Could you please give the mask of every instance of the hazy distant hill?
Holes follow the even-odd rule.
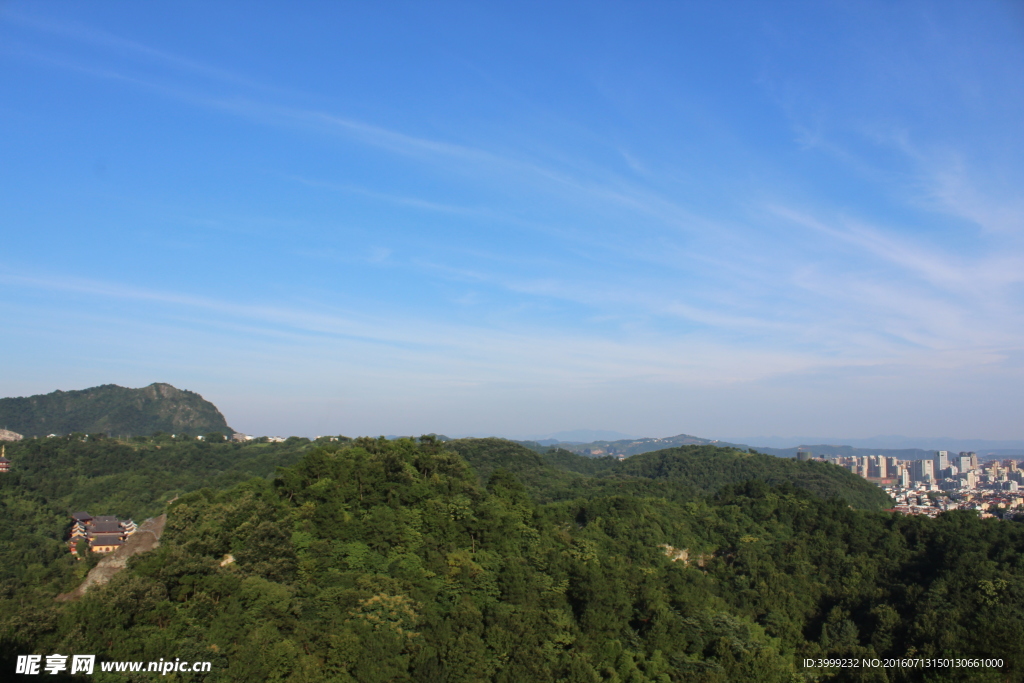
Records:
[[[599,441],[616,441],[636,439],[640,437],[609,430],[577,429],[542,435],[529,436],[522,439],[516,439],[522,441],[532,441],[545,445],[573,443],[589,443]]]
[[[845,445],[810,444],[787,448],[774,448],[759,446],[753,447],[755,451],[779,457],[795,458],[799,450],[809,452],[815,457],[840,456],[853,456],[880,455],[898,458],[902,460],[912,460],[929,459],[935,456],[935,451],[916,448],[897,449],[875,448],[861,448]]]
[[[778,449],[786,449],[797,445],[818,444],[839,444],[865,450],[877,451],[878,449],[899,450],[909,450],[920,449],[931,452],[938,450],[946,450],[951,452],[972,451],[980,454],[992,451],[1011,451],[1015,453],[1024,453],[1024,439],[1010,440],[994,440],[988,439],[918,436],[910,437],[899,435],[886,435],[860,438],[827,436],[756,437],[727,437],[731,442],[752,444],[756,448],[760,447]]]
[[[218,432],[229,435],[233,432],[217,407],[196,393],[178,389],[166,383],[155,383],[143,388],[133,389],[111,384],[75,391],[56,391],[50,394],[0,399],[0,426],[13,430],[27,437],[75,433],[104,433],[113,436],[148,435],[159,431],[197,435]]]
[[[752,448],[761,453],[786,458],[795,458],[799,451],[809,451],[815,456],[885,455],[905,460],[927,459],[934,457],[935,451],[916,448],[872,448],[841,445],[813,444],[780,448],[734,443],[707,439],[685,434],[681,434],[672,437],[660,438],[641,438],[612,441],[596,441],[588,443],[569,443],[553,441],[531,442],[520,442],[529,447],[540,450],[550,447],[558,447],[578,454],[592,456],[629,456],[682,446],[699,445],[708,445],[746,450]]]
[[[662,438],[643,438],[625,439],[613,441],[596,441],[588,443],[559,443],[559,447],[578,454],[599,456],[603,455],[626,456],[683,446],[700,445],[710,445],[722,447],[729,447],[748,448],[744,445],[734,444],[707,439],[685,434],[680,434],[675,436]]]

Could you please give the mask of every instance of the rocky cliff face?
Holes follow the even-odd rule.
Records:
[[[103,433],[113,436],[148,435],[158,431],[196,435],[217,432],[229,435],[233,432],[217,407],[195,392],[182,390],[165,383],[155,383],[143,388],[133,389],[110,384],[78,391],[57,391],[49,394],[26,397],[0,399],[0,423],[25,436],[45,436],[49,434],[90,433]]]

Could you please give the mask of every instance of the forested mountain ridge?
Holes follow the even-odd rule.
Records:
[[[69,591],[83,578],[89,567],[74,561],[65,542],[69,529],[69,514],[75,510],[139,521],[164,513],[168,501],[181,494],[205,487],[228,488],[256,477],[271,477],[279,466],[295,464],[312,445],[307,439],[291,439],[283,443],[205,441],[167,434],[122,440],[96,435],[30,439],[5,445],[12,466],[11,472],[0,475],[0,597],[18,595],[20,601],[47,600],[57,593]]]
[[[155,383],[143,388],[133,389],[111,384],[73,391],[57,391],[43,395],[0,399],[0,425],[26,436],[64,435],[74,433],[102,433],[114,436],[148,435],[159,432],[199,435],[216,432],[229,436],[234,433],[217,407],[196,393],[178,389],[166,383]]]
[[[879,487],[847,470],[828,463],[808,461],[804,462],[736,449],[711,446],[685,446],[637,455],[621,461],[614,469],[615,473],[659,480],[664,479],[676,481],[708,493],[716,492],[725,486],[756,480],[771,485],[788,484],[808,491],[823,499],[838,498],[857,508],[877,510],[892,505],[892,500]]]
[[[727,463],[727,478],[763,466],[762,456],[723,449],[677,449],[619,462],[557,452],[538,454],[501,440],[365,439],[291,444],[295,463],[266,478],[186,493],[170,504],[161,548],[133,559],[110,583],[72,604],[53,602],[53,596],[72,587],[76,563],[65,553],[58,558],[23,557],[24,548],[9,543],[0,588],[0,670],[11,671],[14,654],[95,653],[103,660],[148,661],[177,658],[214,663],[206,681],[570,681],[574,682],[871,680],[876,681],[1021,681],[1024,670],[1024,574],[1024,525],[958,513],[927,519],[854,509],[841,497],[822,498],[796,483],[730,482],[712,493],[712,476],[693,463]],[[0,482],[9,503],[1,512],[17,521],[32,496],[45,498],[63,491],[54,480],[94,458],[84,474],[111,477],[95,494],[139,485],[135,474],[118,479],[102,468],[101,448],[115,445],[73,438],[35,441],[62,452],[17,453],[36,483]],[[950,670],[803,668],[803,659],[906,657],[998,657],[1003,667]],[[194,457],[245,454],[250,445],[175,443],[166,437],[137,442],[151,469],[162,454],[196,448]],[[791,462],[793,470],[768,471],[802,475],[828,465]],[[45,583],[46,563],[68,570]],[[286,444],[259,444],[270,454]],[[117,461],[131,465],[125,450]]]
[[[858,508],[878,510],[891,505],[892,501],[880,488],[846,470],[827,463],[804,462],[709,445],[691,445],[634,455],[621,461],[611,457],[586,457],[561,449],[545,449],[545,453],[538,453],[518,443],[495,438],[453,440],[445,446],[457,452],[472,465],[484,481],[498,468],[508,469],[540,500],[546,501],[569,498],[598,491],[640,494],[646,492],[670,498],[690,496],[710,496],[725,486],[756,480],[773,485],[789,484],[806,490],[823,499],[837,497]]]

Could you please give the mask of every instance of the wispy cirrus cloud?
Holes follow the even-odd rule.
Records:
[[[706,339],[685,343],[670,339],[620,341],[600,340],[584,334],[554,333],[550,330],[472,326],[388,315],[375,318],[364,313],[335,311],[323,306],[290,307],[244,304],[78,278],[39,278],[4,272],[0,279],[9,286],[73,294],[99,300],[128,302],[150,307],[145,324],[175,329],[175,320],[183,319],[232,334],[243,333],[250,339],[269,338],[298,349],[313,345],[330,354],[329,339],[363,347],[358,363],[366,362],[366,345],[387,349],[389,362],[422,363],[423,367],[445,367],[456,376],[499,382],[524,375],[554,377],[573,382],[606,382],[613,378],[657,377],[661,381],[707,381],[728,376],[729,381],[748,381],[778,372],[807,367],[807,358],[781,351],[725,350]]]
[[[386,70],[317,91],[314,79],[283,77],[288,68],[254,76],[157,46],[187,43],[126,20],[123,35],[72,22],[14,16],[17,37],[2,49],[6,61],[66,84],[82,76],[79,98],[100,90],[127,118],[109,126],[103,144],[115,147],[129,138],[142,148],[131,188],[135,209],[67,181],[60,189],[83,194],[81,216],[55,212],[50,229],[83,253],[103,256],[84,236],[90,229],[125,250],[94,268],[71,252],[60,264],[27,261],[21,270],[0,270],[0,306],[17,309],[29,327],[58,334],[23,301],[43,300],[98,339],[116,339],[126,356],[179,359],[216,352],[217,363],[245,373],[293,374],[311,386],[328,378],[340,387],[357,377],[361,390],[431,403],[428,385],[555,393],[575,387],[574,398],[613,396],[619,411],[630,410],[632,397],[658,386],[660,406],[697,387],[704,396],[721,386],[743,387],[770,404],[773,390],[808,386],[812,399],[790,403],[795,415],[823,397],[935,378],[1015,371],[1021,352],[1021,203],[1013,192],[1016,164],[1002,185],[982,162],[972,139],[951,139],[904,118],[874,112],[882,98],[865,98],[866,86],[837,93],[815,70],[786,70],[786,78],[769,104],[733,96],[723,88],[667,76],[707,62],[704,53],[644,82],[673,95],[631,92],[629,107],[593,115],[621,95],[609,86],[583,105],[577,99],[560,109],[563,89],[516,89],[534,98],[530,117],[476,100],[475,83],[463,83],[451,102],[432,101],[430,112],[416,108],[436,94]],[[16,218],[31,229],[48,230],[28,207]],[[725,414],[739,395],[723,393],[717,406]],[[215,235],[181,226],[231,226]],[[131,262],[142,257],[157,262],[152,274]],[[17,103],[30,113],[45,97]],[[432,67],[451,78],[450,61]],[[98,343],[90,357],[111,359]],[[89,139],[75,153],[95,154]],[[31,92],[33,79],[11,81]]]
[[[471,145],[417,135],[342,115],[320,108],[290,104],[286,102],[307,99],[308,95],[260,82],[237,73],[87,27],[54,23],[15,15],[17,23],[103,49],[114,49],[134,56],[135,73],[126,70],[119,60],[117,68],[96,63],[107,61],[104,55],[73,58],[60,54],[27,49],[19,51],[24,57],[102,79],[119,81],[182,102],[238,116],[267,125],[309,128],[327,135],[338,135],[403,156],[433,160],[444,160],[469,177],[477,177],[484,172],[503,184],[513,177],[517,183],[528,183],[534,191],[555,192],[562,201],[573,201],[587,206],[604,205],[639,214],[654,222],[647,226],[679,232],[727,232],[730,227],[692,211],[672,199],[626,179],[600,165],[558,153],[562,169],[525,156],[512,156]],[[214,93],[185,78],[176,78],[174,74],[189,75],[198,74],[224,85],[236,86],[236,92],[224,94],[220,88]],[[169,69],[168,73],[154,73],[146,69],[145,61],[156,62]],[[328,186],[332,182],[307,178],[303,182]],[[422,208],[433,208],[428,201]]]
[[[117,79],[164,95],[271,124],[312,126],[327,133],[341,133],[364,143],[402,155],[438,157],[457,162],[468,172],[484,168],[534,181],[552,181],[582,201],[615,206],[655,221],[646,226],[701,235],[708,244],[726,248],[743,246],[748,228],[707,219],[658,194],[612,176],[610,184],[595,184],[525,160],[509,158],[473,147],[416,136],[318,110],[273,103],[246,96],[225,97],[126,75],[111,69],[89,67],[53,59],[53,65],[73,68],[97,77]],[[1021,255],[1005,254],[969,268],[954,259],[861,222],[845,219],[839,228],[792,209],[769,206],[769,213],[816,231],[922,278],[933,286],[959,292],[987,283],[996,288],[1021,281]],[[487,275],[478,277],[511,291],[536,296],[546,296],[593,306],[632,304],[654,314],[680,317],[715,328],[761,334],[781,334],[807,328],[798,305],[792,307],[793,319],[786,323],[776,310],[766,317],[707,308],[692,300],[675,300],[639,287],[604,289],[586,283],[568,284],[557,279],[540,280]],[[259,85],[229,72],[108,35],[66,31],[67,35],[103,46],[113,46],[163,62],[175,68],[201,72],[207,76],[246,87]],[[497,218],[492,209],[468,208],[315,179],[295,177],[300,182],[313,187],[352,192],[422,210]],[[737,255],[728,253],[713,254],[690,250],[673,259],[677,265],[683,255],[689,268],[702,261],[705,270],[719,267],[736,276],[753,262],[771,262],[773,254]],[[668,263],[665,250],[638,249],[636,242],[626,244],[624,253],[637,260]],[[563,231],[560,236],[619,250],[623,245],[603,239],[600,235]],[[929,299],[926,309],[942,312],[946,321],[957,319],[943,302]],[[770,278],[750,273],[739,279],[762,287]],[[875,293],[876,300],[891,302],[906,298]],[[825,300],[805,307],[803,317],[820,308]],[[905,310],[919,310],[924,302],[919,299]],[[954,206],[954,192],[946,190],[947,203]],[[834,301],[850,298],[835,295]]]

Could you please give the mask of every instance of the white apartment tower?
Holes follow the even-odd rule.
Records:
[[[935,460],[926,459],[912,461],[911,468],[911,477],[913,481],[932,483],[935,479]]]
[[[962,459],[968,457],[970,465],[968,469],[972,470],[976,470],[978,467],[978,458],[976,452],[960,452],[958,456]],[[961,467],[961,471],[966,471],[965,468]]]
[[[869,456],[869,476],[884,479],[888,477],[887,466],[887,460],[884,456],[878,455]]]

